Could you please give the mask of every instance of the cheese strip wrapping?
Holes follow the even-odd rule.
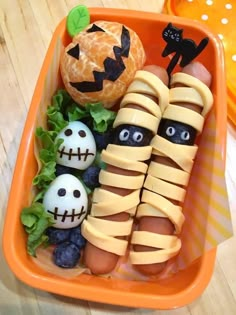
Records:
[[[176,138],[164,138],[160,135],[156,135],[151,142],[153,149],[152,156],[158,156],[165,157],[174,162],[178,166],[167,166],[161,163],[151,161],[144,184],[144,191],[141,199],[142,203],[138,206],[137,213],[138,219],[143,216],[166,217],[175,225],[175,235],[163,235],[155,233],[136,231],[132,234],[131,243],[134,244],[145,245],[153,248],[153,251],[136,252],[132,249],[130,253],[130,260],[132,264],[153,264],[168,261],[179,253],[181,246],[181,240],[178,234],[181,233],[184,216],[182,213],[182,206],[185,200],[186,189],[194,163],[198,147],[195,145],[185,145]],[[177,122],[193,127],[198,133],[202,133],[204,119],[210,110],[213,104],[213,98],[209,88],[200,81],[184,73],[175,73],[172,77],[171,84],[182,84],[186,86],[182,87],[175,87],[170,88],[169,97],[170,104],[164,108],[162,118],[170,121]],[[190,109],[177,104],[190,103],[200,107],[202,113],[200,114]],[[175,206],[177,201],[179,206]],[[175,127],[168,127],[173,129]]]
[[[133,224],[133,217],[140,202],[140,191],[143,185],[147,168],[146,161],[150,159],[152,151],[151,145],[139,146],[134,146],[113,144],[109,144],[106,149],[102,151],[101,158],[106,164],[119,169],[130,171],[129,175],[125,175],[112,172],[108,169],[100,171],[99,178],[99,184],[106,186],[120,188],[131,192],[124,196],[111,193],[102,188],[97,188],[92,201],[91,213],[89,217],[83,221],[81,230],[84,237],[93,245],[101,249],[121,256],[125,256],[128,245],[127,239],[117,239],[118,236],[130,236]],[[158,104],[145,95],[139,94],[146,90],[146,94],[151,94],[159,98],[159,102],[163,107],[168,97],[168,88],[154,74],[144,71],[138,71],[133,81],[134,87],[136,81],[140,80],[139,85],[140,90],[135,87],[135,93],[131,85],[128,92],[123,98],[120,105],[120,109],[113,124],[113,128],[124,125],[128,125],[140,127],[150,130],[153,136],[157,133],[158,128],[161,117],[161,110]],[[102,216],[114,215],[123,212],[130,213],[130,220],[123,222],[106,221]],[[139,105],[139,109],[127,106],[131,104]]]
[[[155,212],[159,216],[168,216],[172,213],[172,222],[176,222],[176,234],[179,226],[182,230],[180,236],[182,247],[176,259],[170,261],[168,270],[170,271],[162,277],[169,276],[169,273],[184,269],[191,263],[202,255],[207,251],[215,247],[232,236],[232,227],[226,186],[225,182],[224,165],[222,157],[222,145],[219,140],[214,109],[209,114],[205,123],[198,146],[198,150],[192,170],[187,190],[184,204],[182,209],[176,209],[166,214],[159,210],[158,212],[154,205],[149,205],[145,210],[146,215],[151,215]],[[46,111],[57,89],[62,87],[59,72],[59,63],[62,46],[61,40],[59,38],[53,42],[53,53],[49,62],[50,64],[44,85],[42,88],[39,110],[37,114],[35,127],[42,126],[46,127]],[[120,279],[145,281],[149,279],[137,272],[132,266],[125,255],[120,261],[116,268],[109,276]],[[119,196],[106,191],[98,193],[95,191],[93,196],[94,200],[112,201],[116,204],[111,204],[106,207],[115,212],[118,204],[118,200]],[[42,258],[40,263],[40,254],[36,259],[41,268],[58,276],[62,276],[62,272],[55,271],[55,266],[48,270],[47,266],[49,261],[51,261],[51,253],[47,256],[46,263]],[[132,201],[129,205],[129,211],[134,215],[136,211],[136,206],[139,202],[140,191],[136,190],[136,196],[132,196]],[[137,92],[141,93],[143,86],[140,79],[129,87],[131,88],[127,96]],[[78,266],[72,276],[70,270],[63,270],[63,276],[73,277],[78,276],[82,271],[87,273],[90,271]],[[35,158],[39,162],[39,143],[35,144]],[[99,212],[94,208],[90,215],[97,217]],[[35,192],[32,186],[32,193],[29,197],[29,202],[34,198]],[[144,202],[148,200],[149,197],[143,194]],[[107,215],[107,212],[103,213],[101,211],[101,215]],[[142,215],[141,208],[139,209],[140,215]],[[122,212],[125,209],[120,206]],[[127,156],[122,156],[122,160]],[[149,101],[149,108],[151,108]]]

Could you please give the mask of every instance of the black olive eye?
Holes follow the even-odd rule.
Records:
[[[80,191],[79,190],[75,190],[74,189],[73,194],[75,198],[79,198],[81,195]]]
[[[62,188],[58,189],[58,193],[57,191],[58,196],[60,196],[61,197],[66,195],[66,189]]]
[[[166,129],[166,135],[170,137],[172,137],[175,133],[176,131],[174,127],[170,126]]]
[[[119,140],[122,141],[127,141],[129,137],[129,130],[128,129],[125,129],[121,130],[121,131],[119,135]]]
[[[72,131],[71,129],[66,129],[64,133],[66,136],[71,136],[73,132]]]
[[[180,136],[182,140],[185,140],[186,141],[190,139],[190,133],[187,131],[182,131],[181,134],[181,136]]]
[[[79,136],[83,138],[86,137],[86,132],[83,130],[79,130],[78,132]]]
[[[133,140],[138,143],[142,141],[143,139],[143,134],[141,132],[135,131],[137,132],[134,132],[133,136]]]

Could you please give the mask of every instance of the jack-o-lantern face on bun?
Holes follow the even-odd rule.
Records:
[[[132,81],[136,71],[142,68],[145,62],[145,52],[142,44],[138,36],[134,31],[122,24],[116,22],[98,21],[87,26],[84,30],[74,37],[71,43],[63,51],[60,65],[62,78],[66,89],[73,99],[82,106],[88,103],[102,102],[105,108],[111,108],[124,94],[128,86]]]

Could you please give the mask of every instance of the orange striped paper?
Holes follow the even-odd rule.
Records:
[[[205,127],[200,139],[198,152],[195,160],[183,209],[186,220],[184,224],[181,237],[182,241],[182,248],[177,260],[178,269],[183,268],[197,258],[201,256],[203,252],[207,251],[216,246],[225,240],[232,236],[232,226],[225,180],[224,169],[224,164],[222,156],[222,148],[218,140],[214,112],[212,111],[206,122]]]

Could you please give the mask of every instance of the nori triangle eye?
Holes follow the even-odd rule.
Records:
[[[164,138],[173,143],[187,145],[194,145],[195,139],[197,134],[197,130],[192,127],[192,126],[172,120],[166,119],[162,119],[159,125],[158,131],[158,135]],[[175,131],[173,134],[167,131],[174,127]]]
[[[104,30],[95,24],[93,24],[92,27],[87,30],[88,33],[96,32],[101,31],[102,32],[106,32]]]
[[[67,51],[67,55],[68,54],[73,57],[79,60],[80,50],[79,44],[77,44],[77,45],[73,47],[69,50]]]
[[[112,143],[117,145],[132,146],[138,147],[145,146],[149,145],[153,135],[151,131],[143,127],[126,124],[124,124],[117,127],[113,130],[112,137]],[[120,137],[120,134],[124,132],[124,130],[127,131],[127,137]],[[138,138],[138,142],[136,136],[138,131],[139,135],[143,135],[143,136],[140,142],[140,137]]]

